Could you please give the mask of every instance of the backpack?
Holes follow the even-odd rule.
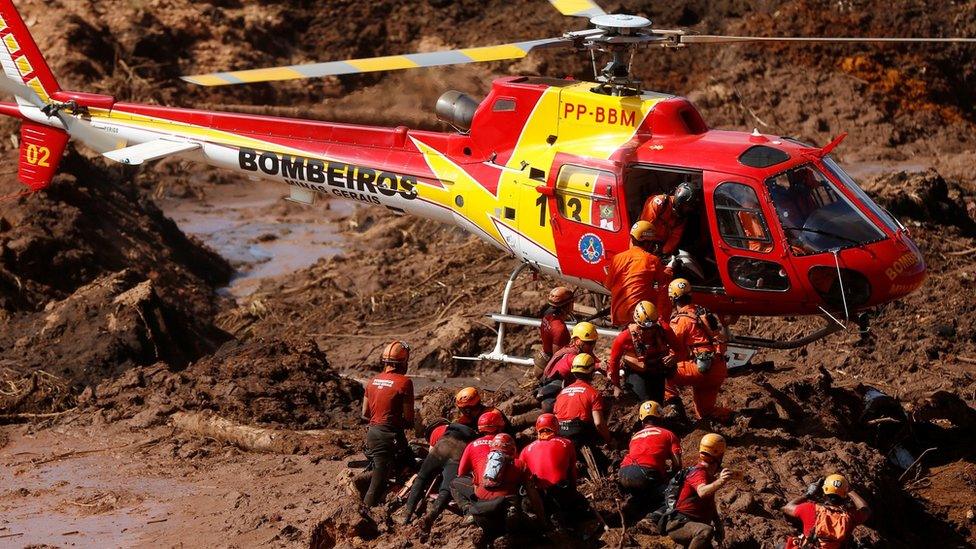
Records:
[[[489,490],[495,490],[502,486],[509,460],[505,454],[496,450],[492,450],[488,455],[487,460],[482,478],[482,486]]]
[[[687,476],[698,466],[691,466],[680,470],[671,478],[663,493],[663,503],[661,507],[655,511],[651,513],[650,517],[652,521],[656,522],[662,535],[667,534],[667,525],[676,514],[676,507]]]
[[[852,518],[847,509],[817,504],[816,509],[816,518],[810,535],[803,538],[799,547],[806,549],[839,549],[845,546],[849,536],[854,527]]]

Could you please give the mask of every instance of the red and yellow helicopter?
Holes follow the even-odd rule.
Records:
[[[519,263],[504,292],[497,348],[479,358],[526,364],[530,361],[506,355],[502,348],[505,323],[538,325],[538,320],[507,315],[508,295],[515,277],[526,267],[601,294],[609,260],[629,245],[629,229],[649,196],[666,193],[687,181],[700,193],[701,208],[692,218],[681,242],[681,259],[702,303],[720,315],[823,315],[830,320],[823,330],[787,343],[740,336],[731,338],[732,365],[748,361],[757,346],[798,347],[841,328],[843,317],[902,297],[917,288],[925,277],[925,261],[903,225],[870,199],[829,155],[840,139],[818,148],[785,137],[711,129],[688,99],[644,90],[628,71],[635,52],[651,47],[679,48],[692,44],[761,42],[975,42],[967,38],[857,38],[717,36],[654,28],[645,17],[607,14],[589,0],[549,0],[562,14],[589,17],[593,27],[558,37],[486,47],[190,76],[185,80],[200,85],[226,85],[521,58],[538,48],[570,48],[592,54],[595,82],[537,77],[498,78],[481,102],[457,92],[446,92],[437,103],[437,116],[455,128],[448,132],[417,131],[405,127],[383,128],[117,102],[113,97],[61,89],[11,0],[0,0],[0,88],[16,96],[16,103],[0,103],[0,113],[22,120],[19,176],[35,191],[49,185],[70,136],[117,162],[134,165],[173,155],[291,185],[291,199],[309,203],[319,193],[460,226],[515,257]],[[609,58],[604,68],[598,68],[597,56]]]

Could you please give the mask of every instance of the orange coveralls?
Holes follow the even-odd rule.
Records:
[[[719,341],[713,342],[700,322],[696,320],[696,305],[690,304],[677,309],[672,316],[671,326],[678,344],[674,348],[678,364],[677,371],[666,381],[665,400],[679,396],[680,386],[691,386],[693,390],[693,397],[696,413],[700,419],[723,415],[716,405],[719,392],[728,374],[725,356],[725,345]],[[708,351],[715,351],[711,367],[705,374],[699,373],[694,354]]]
[[[644,250],[638,246],[633,245],[626,251],[618,254],[613,258],[609,267],[605,285],[611,292],[611,322],[617,326],[626,326],[632,321],[634,309],[639,302],[645,300],[655,303],[663,324],[670,318],[671,304],[667,296],[667,287],[674,274],[663,265],[659,257]]]
[[[672,206],[673,197],[667,195],[659,195],[648,198],[645,203],[639,218],[652,224],[656,234],[662,237],[666,235],[666,239],[662,247],[662,255],[670,255],[675,253],[681,240],[685,227],[686,220],[678,216]]]

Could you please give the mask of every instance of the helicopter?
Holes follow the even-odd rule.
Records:
[[[687,183],[699,194],[699,208],[689,218],[676,259],[696,292],[696,301],[731,322],[741,316],[820,315],[825,327],[789,342],[730,334],[729,367],[746,366],[759,348],[797,348],[842,329],[861,312],[912,293],[926,277],[925,261],[906,227],[866,195],[830,155],[844,135],[819,148],[784,136],[711,129],[690,100],[670,94],[646,91],[630,70],[636,53],[652,47],[671,49],[693,45],[753,42],[844,43],[856,42],[973,43],[973,38],[851,38],[700,35],[679,29],[655,29],[644,16],[607,13],[590,0],[549,0],[562,14],[590,19],[591,28],[566,32],[563,36],[494,46],[186,76],[195,85],[218,86],[523,58],[536,49],[562,48],[591,54],[593,82],[535,76],[499,77],[482,100],[451,90],[438,99],[435,112],[453,131],[424,131],[228,113],[119,102],[113,96],[62,90],[11,0],[0,0],[0,88],[16,97],[16,103],[0,103],[0,113],[22,121],[18,175],[33,192],[49,185],[70,137],[116,162],[135,166],[171,155],[289,185],[289,200],[309,204],[320,194],[456,225],[511,255],[518,262],[504,289],[495,349],[470,359],[529,365],[533,360],[504,353],[505,325],[539,326],[540,319],[507,314],[513,282],[527,269],[604,296],[608,262],[630,246],[629,230],[647,200]],[[610,337],[620,332],[604,323],[598,333]]]

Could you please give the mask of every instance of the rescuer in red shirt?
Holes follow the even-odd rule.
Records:
[[[569,439],[559,436],[559,422],[555,414],[541,414],[534,425],[538,438],[522,450],[519,457],[525,464],[531,477],[539,491],[543,503],[544,513],[554,524],[556,528],[572,530],[578,517],[588,504],[586,500],[576,489],[577,471],[577,456],[575,447]]]
[[[671,474],[681,467],[681,453],[680,440],[674,433],[660,425],[662,415],[660,403],[653,401],[646,401],[639,406],[638,415],[643,428],[632,436],[628,452],[623,459],[618,474],[622,491],[630,496],[624,507],[625,514],[635,518],[659,507],[663,499],[663,493]]]
[[[569,345],[557,350],[551,358],[544,371],[536,395],[541,404],[543,412],[551,412],[556,397],[564,386],[566,380],[570,378],[573,361],[578,354],[584,353],[592,355],[598,336],[595,325],[588,322],[580,322],[573,328]]]
[[[787,515],[799,519],[802,525],[802,535],[795,537],[788,537],[784,549],[799,549],[805,547],[821,549],[841,549],[848,546],[856,526],[865,523],[871,512],[865,500],[852,489],[844,476],[832,473],[821,482],[814,483],[809,486],[806,493],[790,501],[780,509]],[[813,502],[812,497],[821,492],[824,497],[823,503]]]
[[[547,306],[543,313],[540,328],[540,338],[542,345],[542,349],[535,357],[536,376],[540,376],[551,358],[554,352],[570,344],[570,332],[566,325],[566,320],[571,317],[575,300],[575,294],[568,288],[560,286],[551,290],[547,299]]]
[[[669,518],[666,527],[667,534],[672,540],[689,548],[701,548],[712,547],[712,540],[720,542],[724,539],[724,532],[715,501],[715,495],[722,487],[738,475],[734,471],[722,468],[721,464],[726,448],[724,437],[710,432],[702,437],[699,447],[699,462],[687,471],[675,508],[676,514]]]
[[[672,315],[671,328],[674,332],[676,343],[673,349],[678,360],[677,371],[668,378],[665,393],[665,405],[680,405],[680,386],[692,386],[696,415],[701,419],[727,420],[731,411],[716,405],[719,393],[728,373],[725,356],[726,346],[718,320],[704,308],[696,306],[692,301],[691,284],[684,278],[674,280],[669,286],[668,292],[676,308]]]
[[[614,256],[608,268],[605,286],[611,293],[611,323],[616,326],[625,326],[630,322],[635,306],[642,301],[649,301],[655,304],[664,321],[668,321],[671,306],[666,297],[666,288],[674,273],[662,263],[660,256],[661,239],[648,221],[637,221],[631,229],[631,245],[629,249]]]
[[[482,403],[480,392],[474,387],[465,387],[457,392],[455,396],[455,405],[458,411],[458,415],[454,422],[466,425],[471,427],[475,427],[480,417],[488,410],[498,410],[489,407]],[[430,446],[433,447],[448,427],[448,421],[442,420],[443,424],[433,428],[430,435]],[[503,430],[511,434],[512,428],[508,418],[501,414],[505,422],[505,427]]]
[[[648,198],[642,210],[640,219],[650,223],[663,242],[661,253],[665,255],[671,255],[675,253],[683,235],[688,218],[695,210],[699,202],[698,195],[690,183],[681,183],[675,189],[672,195],[659,195]]]
[[[556,398],[553,411],[560,423],[560,435],[572,440],[578,452],[585,448],[589,448],[597,462],[597,466],[603,470],[609,461],[597,445],[610,442],[610,435],[607,420],[607,407],[601,394],[591,384],[595,368],[595,359],[590,354],[579,354],[574,358],[571,373],[574,381],[563,389]]]
[[[369,487],[364,497],[365,506],[372,507],[378,503],[390,474],[390,470],[397,457],[410,453],[404,430],[414,424],[414,391],[412,382],[406,375],[409,358],[409,345],[400,341],[394,341],[385,348],[381,359],[384,371],[372,379],[366,387],[362,410],[362,417],[370,422],[366,435],[367,455],[372,464],[372,473]]]
[[[652,400],[656,402],[663,402],[666,377],[673,373],[676,360],[671,350],[676,341],[673,332],[659,323],[657,310],[654,304],[648,301],[642,301],[634,308],[632,323],[616,337],[612,345],[608,368],[609,377],[614,389],[615,395],[619,395],[621,389],[626,388],[642,401]],[[621,376],[625,384],[621,387]]]

